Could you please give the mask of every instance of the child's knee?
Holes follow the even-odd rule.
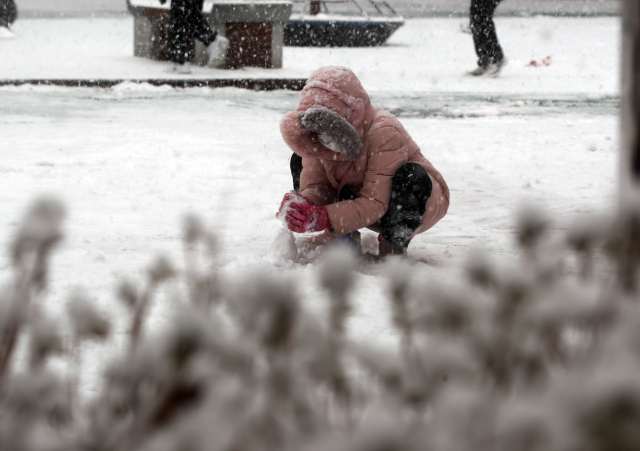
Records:
[[[432,192],[432,181],[424,167],[417,163],[404,163],[396,172],[392,180],[391,196],[391,203],[394,204],[398,203],[402,205],[401,209],[409,209],[419,211],[422,215],[426,210],[426,204]]]

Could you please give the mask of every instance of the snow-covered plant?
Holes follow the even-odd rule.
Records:
[[[327,252],[317,266],[318,284],[327,295],[326,318],[310,311],[295,282],[274,270],[252,272],[233,280],[218,274],[216,239],[201,219],[191,214],[183,221],[184,267],[168,256],[156,257],[140,278],[121,279],[114,291],[131,316],[122,326],[128,337],[105,362],[99,391],[90,397],[81,390],[85,341],[110,340],[109,332],[119,328],[101,312],[88,291],[74,290],[68,299],[68,326],[52,319],[44,308],[51,253],[62,238],[63,204],[53,199],[40,199],[29,209],[9,249],[14,272],[0,291],[0,448],[15,450],[255,450],[542,451],[636,451],[640,446],[640,305],[635,285],[639,261],[629,260],[629,243],[638,233],[633,224],[640,211],[630,207],[613,218],[581,218],[561,233],[544,210],[528,208],[521,211],[514,234],[521,257],[505,264],[478,250],[471,252],[454,282],[424,277],[418,268],[400,263],[379,266],[388,277],[389,322],[397,328],[399,347],[360,342],[349,331],[350,293],[357,281],[352,252]],[[158,289],[172,279],[174,313],[166,328],[154,327],[146,320]],[[53,371],[63,363],[67,371]]]
[[[413,274],[411,267],[403,262],[392,262],[388,269],[390,298],[392,302],[392,317],[394,326],[401,331],[401,335],[402,345],[405,350],[411,346],[412,334],[412,326],[408,311],[408,302],[410,283],[411,278]]]

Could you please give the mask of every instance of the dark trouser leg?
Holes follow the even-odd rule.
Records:
[[[171,46],[171,61],[177,64],[183,64],[188,60],[189,40],[190,36],[188,20],[193,3],[191,0],[171,0],[170,32]]]
[[[417,163],[406,163],[397,170],[392,180],[391,197],[387,212],[379,221],[379,228],[382,236],[394,253],[401,254],[405,252],[409,244],[413,232],[421,226],[421,218],[426,210],[426,204],[431,194],[432,188],[432,182],[425,169]]]
[[[170,35],[171,37],[171,61],[178,64],[183,64],[190,59],[188,54],[190,46],[190,39],[194,37],[202,42],[205,46],[209,46],[215,39],[218,34],[212,30],[202,13],[203,0],[172,0],[171,9]]]
[[[207,47],[216,39],[217,33],[213,31],[202,13],[203,3],[204,0],[195,0],[195,7],[191,10],[191,14],[189,18],[190,26],[193,37],[201,41]]]
[[[504,58],[503,52],[499,44],[493,19],[494,11],[501,0],[471,0],[470,17],[470,27],[472,32],[475,49],[478,59],[478,66],[485,68],[492,64],[501,62]]]
[[[302,164],[302,157],[294,153],[291,157],[290,162],[290,168],[293,180],[293,187],[296,192],[300,192],[300,178],[303,167]]]
[[[17,17],[17,8],[14,0],[0,0],[0,27],[7,27],[15,21]]]

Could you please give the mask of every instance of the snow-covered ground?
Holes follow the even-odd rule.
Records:
[[[498,34],[510,64],[498,79],[478,79],[461,75],[474,68],[476,59],[470,35],[459,31],[464,19],[411,19],[393,35],[385,46],[370,48],[303,48],[285,47],[284,52],[284,67],[280,69],[245,68],[237,70],[217,70],[195,67],[191,78],[306,78],[314,68],[324,65],[344,65],[354,69],[369,91],[413,93],[417,92],[580,94],[592,96],[613,95],[618,92],[619,19],[610,17],[588,18],[565,18],[536,17],[532,18],[496,18]],[[12,30],[20,37],[15,40],[0,40],[0,79],[45,79],[49,78],[118,79],[126,78],[141,79],[169,77],[163,72],[169,64],[133,57],[133,18],[115,18],[40,20],[18,20]],[[551,56],[551,66],[533,67],[526,66],[533,60],[539,63],[547,56]]]
[[[158,251],[181,258],[180,224],[183,213],[190,211],[201,215],[219,236],[221,246],[220,271],[233,278],[249,273],[258,265],[296,278],[310,308],[320,308],[325,299],[317,284],[314,265],[273,265],[268,248],[282,225],[274,216],[284,193],[292,188],[288,165],[290,153],[279,135],[278,122],[283,113],[296,107],[297,92],[257,92],[234,89],[178,89],[126,83],[109,90],[51,88],[27,86],[0,88],[0,241],[4,250],[27,204],[38,193],[56,194],[66,202],[69,211],[67,239],[55,257],[48,308],[59,313],[69,289],[84,285],[124,330],[124,311],[114,298],[114,284],[121,276],[138,273]],[[418,19],[409,21],[383,48],[325,49],[285,48],[284,69],[219,71],[197,68],[195,77],[305,77],[316,67],[329,64],[350,66],[361,78],[376,106],[393,110],[451,187],[451,206],[448,215],[430,231],[415,238],[408,252],[420,279],[434,277],[455,280],[460,262],[472,246],[483,246],[507,260],[513,257],[513,212],[524,199],[544,200],[561,227],[578,212],[610,211],[615,205],[617,179],[619,22],[617,18],[501,18],[497,20],[498,33],[510,63],[499,78],[474,78],[463,75],[475,61],[470,35],[460,33],[460,19]],[[17,40],[0,42],[0,79],[83,78],[162,78],[165,64],[132,57],[132,20],[120,19],[22,20],[16,23]],[[370,266],[360,275],[353,296],[355,314],[349,327],[352,334],[392,339],[382,266]],[[163,321],[171,289],[152,313],[155,322]],[[9,276],[9,260],[5,254],[0,261],[0,280]],[[551,66],[531,67],[526,63],[551,55]],[[87,362],[94,368],[102,364],[102,352]]]

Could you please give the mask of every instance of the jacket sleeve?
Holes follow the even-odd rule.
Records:
[[[336,197],[336,191],[331,184],[328,178],[326,170],[318,158],[312,157],[303,157],[302,162],[303,168],[300,181],[301,194],[311,200],[315,206],[325,206],[335,201]]]
[[[369,155],[362,188],[357,199],[340,202],[325,206],[335,234],[342,235],[377,222],[387,211],[390,199],[392,178],[399,167],[408,161],[408,147],[402,135],[392,127],[385,127],[377,131],[377,135],[369,146]]]

